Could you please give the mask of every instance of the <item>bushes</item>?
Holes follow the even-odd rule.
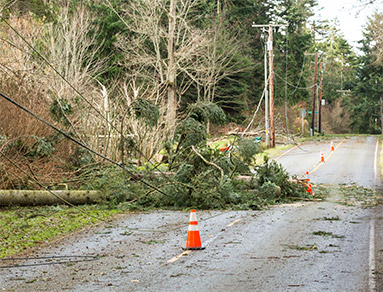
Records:
[[[290,196],[302,196],[306,193],[303,185],[290,182],[288,174],[284,168],[274,160],[270,162],[268,158],[265,155],[264,163],[256,167],[257,177],[257,182],[261,189],[261,193],[265,193],[269,196],[273,196],[273,193],[276,199],[284,199]]]

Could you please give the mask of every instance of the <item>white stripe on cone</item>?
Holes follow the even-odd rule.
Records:
[[[189,231],[199,231],[198,225],[189,225],[188,230]]]
[[[190,217],[189,222],[192,221],[197,221],[196,212],[190,212]]]

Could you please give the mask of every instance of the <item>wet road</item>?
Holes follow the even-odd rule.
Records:
[[[372,188],[381,186],[377,160],[378,152],[378,141],[376,137],[354,137],[347,139],[339,139],[333,140],[335,151],[330,150],[331,141],[306,143],[293,148],[288,151],[282,156],[276,158],[277,162],[282,164],[291,175],[296,175],[302,178],[308,170],[309,177],[313,183],[328,184],[336,185],[341,184],[350,184],[354,183],[361,186]],[[323,154],[325,162],[323,163],[319,162],[321,151]]]
[[[365,208],[340,204],[340,195],[334,191],[325,202],[309,202],[278,206],[264,211],[197,211],[202,242],[208,248],[184,254],[181,247],[185,246],[189,213],[164,211],[151,213],[133,213],[122,216],[111,226],[101,225],[59,241],[35,252],[30,260],[0,261],[0,290],[7,291],[246,291],[383,291],[381,278],[382,254],[383,211],[381,207]],[[371,186],[378,183],[378,177],[375,173],[374,151],[376,147],[376,139],[367,137],[336,141],[337,148],[331,157],[324,151],[327,158],[325,163],[318,164],[320,149],[329,143],[312,143],[303,145],[290,151],[278,159],[288,169],[299,174],[311,169],[311,178],[313,182],[333,183],[334,179],[339,183],[356,183]],[[341,162],[349,165],[343,168]],[[15,267],[15,263],[24,267]]]

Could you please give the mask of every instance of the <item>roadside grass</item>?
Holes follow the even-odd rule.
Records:
[[[83,212],[76,208],[63,205],[55,206],[12,207],[10,207],[0,209],[0,258],[8,257],[26,250],[51,241],[56,238],[100,222],[99,220],[93,217],[105,219],[123,211],[121,210],[104,208],[99,205],[85,205],[80,207]],[[95,217],[88,216],[89,214]]]
[[[256,164],[261,164],[264,160],[264,156],[271,157],[269,158],[274,158],[279,156],[289,149],[294,147],[296,145],[292,144],[288,144],[290,145],[276,145],[276,147],[274,148],[264,149],[264,151],[263,152],[256,155]]]
[[[261,153],[255,155],[255,165],[262,164],[264,160],[264,156],[272,157],[276,157],[280,155],[285,151],[295,146],[294,144],[283,145],[279,145],[277,144],[275,148],[269,148],[267,149],[264,142],[261,142],[261,146],[263,150]],[[218,149],[226,147],[228,143],[233,144],[234,142],[238,137],[236,136],[225,136],[223,137],[211,139],[208,143],[208,145],[214,149]]]

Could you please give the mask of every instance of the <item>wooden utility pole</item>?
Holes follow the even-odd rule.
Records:
[[[314,80],[313,94],[312,111],[312,116],[311,127],[310,132],[311,136],[314,136],[315,122],[315,104],[316,100],[317,82],[317,68],[318,58],[318,54],[316,51],[315,55]]]
[[[261,25],[253,24],[252,27],[259,27],[264,28],[268,27],[269,35],[267,44],[267,48],[269,52],[269,84],[270,114],[269,112],[270,120],[270,125],[268,130],[267,121],[267,112],[268,104],[266,100],[265,108],[266,114],[265,112],[266,133],[266,139],[270,136],[270,147],[275,147],[275,139],[274,116],[274,75],[273,52],[273,27],[285,27],[289,24],[269,24]],[[265,72],[268,70],[265,64]],[[266,83],[266,78],[265,81]]]
[[[318,128],[318,132],[321,133],[322,131],[321,122],[321,118],[322,98],[322,82],[323,76],[322,67],[322,63],[321,61],[319,67],[320,75],[319,92],[319,101],[318,118],[318,124],[319,122]]]
[[[269,69],[270,75],[269,79],[270,79],[269,83],[270,93],[270,147],[273,148],[275,147],[275,139],[274,118],[274,74],[273,53],[273,37],[272,26],[269,26],[269,38],[268,42],[269,60]]]
[[[264,90],[265,100],[265,140],[266,146],[268,149],[269,145],[269,136],[270,138],[269,129],[269,110],[268,91],[268,82],[267,55],[267,43],[265,40],[264,59],[264,72],[265,86]]]

